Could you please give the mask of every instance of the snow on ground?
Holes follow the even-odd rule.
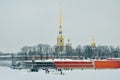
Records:
[[[11,66],[11,63],[13,62],[9,61],[5,60],[7,61],[0,61],[0,66],[9,66],[7,67]]]
[[[56,71],[51,70],[49,74],[46,74],[44,70],[39,70],[39,72],[30,72],[27,70],[20,70],[12,69],[8,67],[0,67],[0,80],[120,80],[120,69],[109,69],[101,70],[89,69],[83,70],[79,69],[70,71],[72,70],[64,70],[63,73],[64,71],[64,75],[61,75]]]

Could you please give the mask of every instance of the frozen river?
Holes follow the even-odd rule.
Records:
[[[51,70],[49,74],[46,74],[45,71],[41,70],[38,71],[40,72],[29,72],[29,70],[17,70],[6,67],[0,67],[0,80],[120,80],[120,69],[113,69],[109,70],[111,69],[103,70],[97,70],[93,69],[81,70],[80,69],[74,70],[70,71],[72,70],[63,70],[64,74],[65,75],[60,75],[59,72]]]

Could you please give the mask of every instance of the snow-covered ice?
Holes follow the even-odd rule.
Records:
[[[13,62],[9,61],[5,60],[7,61],[0,61],[0,66],[9,66],[7,67],[11,66],[11,63]]]
[[[82,69],[71,70],[73,71],[69,70],[63,70],[64,74],[65,75],[61,75],[56,71],[51,70],[49,74],[46,74],[44,70],[39,70],[39,72],[30,72],[27,70],[20,70],[12,69],[8,67],[0,67],[0,80],[120,80],[120,69],[105,69],[101,70],[89,69],[80,70]]]

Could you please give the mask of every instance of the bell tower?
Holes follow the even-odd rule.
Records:
[[[59,27],[59,31],[57,37],[57,46],[59,51],[62,51],[64,47],[64,36],[62,32],[62,1],[60,0],[60,18]]]

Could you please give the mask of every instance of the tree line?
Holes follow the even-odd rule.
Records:
[[[73,58],[71,57],[76,57],[80,59],[89,59],[87,58],[92,59],[100,59],[115,58],[119,58],[120,56],[120,49],[118,45],[118,47],[103,45],[98,46],[94,47],[90,46],[92,45],[87,45],[83,46],[79,45],[75,48],[71,47],[73,46],[68,46],[66,45],[63,50],[64,51],[60,52],[56,49],[58,48],[56,45],[52,47],[48,44],[37,44],[39,45],[31,46],[25,46],[21,48],[21,52],[18,53],[18,55],[25,55],[27,60],[28,55],[29,56],[35,56],[33,57],[39,56],[41,60],[42,58],[42,56],[45,55],[47,60],[49,56],[50,58],[50,56],[55,58],[59,58],[60,56],[64,57]]]

